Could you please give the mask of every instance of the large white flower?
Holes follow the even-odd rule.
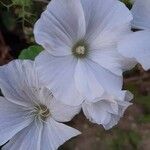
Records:
[[[130,34],[126,36],[119,42],[118,47],[119,52],[126,57],[133,58],[135,58],[137,62],[138,62],[142,65],[145,70],[149,70],[150,68],[150,30],[143,30],[145,31],[141,31]]]
[[[21,61],[17,60],[19,61],[14,61],[7,65],[0,68],[0,87],[4,96],[5,97],[0,97],[0,146],[10,140],[3,148],[3,150],[55,150],[67,140],[72,137],[77,136],[80,132],[59,122],[65,122],[71,120],[73,116],[79,112],[79,108],[67,106],[61,103],[55,99],[50,91],[46,88],[40,86],[38,79],[33,67],[33,63],[30,61]]]
[[[133,99],[133,95],[129,92],[125,91],[119,91],[121,92],[117,92],[116,95],[106,94],[100,98],[99,97],[99,101],[94,103],[86,102],[82,104],[82,108],[85,115],[91,122],[103,125],[105,129],[109,129],[113,127],[113,126],[117,124],[121,117],[123,116],[124,112],[129,105],[130,107],[131,103],[129,101]]]
[[[133,15],[133,18],[132,25],[134,28],[143,29],[150,29],[150,0],[136,0],[131,11]]]
[[[122,87],[122,71],[130,68],[133,64],[127,59],[118,53],[116,46],[119,39],[130,32],[130,22],[132,18],[130,11],[126,8],[124,4],[116,0],[53,0],[50,3],[37,22],[35,26],[34,31],[36,42],[42,45],[46,49],[36,59],[36,67],[40,77],[40,80],[49,88],[50,88],[56,97],[61,99],[64,103],[71,105],[78,105],[82,103],[84,99],[96,101],[98,97],[101,97],[105,90],[112,91],[119,91]]]

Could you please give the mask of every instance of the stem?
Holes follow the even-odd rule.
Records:
[[[4,3],[1,1],[0,2],[3,6],[7,8],[7,11],[9,11],[10,7],[14,6],[13,5],[13,3],[8,5]]]

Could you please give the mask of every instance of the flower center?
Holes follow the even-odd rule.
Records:
[[[41,120],[44,121],[50,116],[50,112],[48,108],[46,108],[48,107],[42,104],[35,106],[34,111],[36,117],[39,117],[37,118]]]
[[[78,41],[73,47],[72,50],[73,55],[78,58],[83,58],[87,56],[88,52],[88,44],[83,40]]]
[[[76,54],[80,55],[84,55],[85,53],[85,47],[83,46],[79,46],[78,48],[77,46],[75,53],[76,51]]]

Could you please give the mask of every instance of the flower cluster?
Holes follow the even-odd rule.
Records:
[[[106,129],[110,129],[117,124],[127,107],[131,105],[130,101],[133,99],[133,95],[128,91],[122,90],[123,82],[123,78],[122,73],[133,68],[137,63],[141,63],[144,69],[150,69],[150,21],[149,8],[150,4],[149,0],[136,0],[131,11],[122,3],[117,0],[52,0],[35,25],[34,30],[35,39],[38,44],[42,45],[44,49],[35,59],[35,61],[25,60],[15,60],[4,66],[0,67],[0,88],[3,95],[0,99],[0,146],[10,140],[3,148],[3,150],[55,150],[66,141],[75,136],[80,135],[79,131],[68,126],[62,123],[69,121],[82,110],[87,118],[92,122],[101,125]],[[144,29],[144,31],[133,32],[130,25],[139,29]]]

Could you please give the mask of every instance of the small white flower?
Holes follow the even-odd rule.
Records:
[[[79,112],[80,108],[67,106],[59,102],[54,98],[52,94],[48,89],[41,86],[38,80],[36,72],[34,70],[32,61],[21,61],[17,60],[19,61],[14,61],[0,68],[0,87],[4,96],[5,97],[0,97],[0,146],[10,140],[3,148],[3,150],[55,150],[66,141],[71,138],[80,134],[80,132],[59,122],[65,122],[71,120],[73,116]]]
[[[118,92],[118,95],[116,96],[111,95],[107,94],[98,99],[100,100],[94,103],[87,102],[83,103],[82,107],[83,111],[86,116],[91,122],[103,125],[103,126],[105,129],[109,129],[111,128],[118,123],[118,122],[123,115],[127,107],[131,105],[132,104],[128,102],[131,100],[132,100],[133,96],[130,92],[122,91],[123,92]]]
[[[52,0],[45,11],[35,25],[34,31],[36,42],[42,45],[46,50],[41,53],[36,59],[36,67],[39,74],[41,82],[45,84],[50,89],[51,89],[56,98],[60,98],[65,103],[71,105],[78,105],[82,103],[84,99],[87,99],[93,101],[102,95],[105,90],[112,91],[119,91],[122,87],[122,72],[134,65],[130,61],[119,54],[117,50],[117,43],[120,38],[130,32],[130,22],[132,18],[130,11],[126,8],[124,4],[116,0]]]
[[[119,52],[126,57],[131,58],[135,58],[137,62],[141,64],[145,70],[149,70],[150,68],[150,30],[144,30],[146,31],[141,31],[130,34],[125,37],[119,42],[118,47]]]
[[[150,29],[150,0],[136,0],[131,11],[133,15],[133,19],[132,24],[133,27],[139,29]]]

